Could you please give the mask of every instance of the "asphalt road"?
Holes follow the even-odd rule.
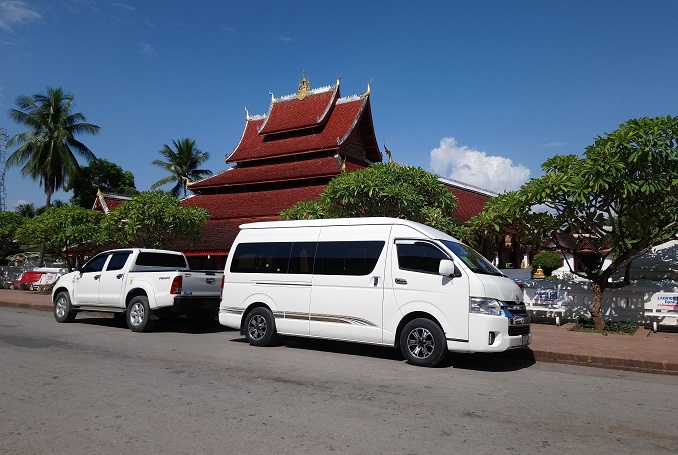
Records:
[[[155,333],[135,333],[107,318],[81,314],[72,324],[57,324],[50,313],[0,307],[0,454],[117,454],[122,453],[167,454],[268,454],[272,453],[325,454],[537,453],[542,454],[585,453],[591,454],[678,453],[678,381],[676,377],[551,364],[498,360],[492,356],[456,355],[442,368],[424,369],[407,365],[393,349],[309,340],[285,339],[271,349],[248,346],[237,332],[217,327],[197,333],[181,321],[161,324]]]

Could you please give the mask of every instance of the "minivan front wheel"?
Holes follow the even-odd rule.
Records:
[[[247,314],[244,325],[245,338],[252,346],[268,346],[272,344],[276,337],[276,331],[274,317],[271,311],[267,308],[263,307],[259,307],[254,309]]]
[[[431,367],[435,366],[444,360],[447,353],[447,344],[443,331],[437,323],[425,318],[418,318],[407,323],[400,334],[400,347],[403,354],[408,363],[418,366]]]

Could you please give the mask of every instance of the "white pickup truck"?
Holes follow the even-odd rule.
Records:
[[[125,317],[128,326],[133,332],[149,331],[159,317],[186,314],[193,324],[203,325],[214,319],[218,312],[223,282],[223,272],[190,270],[186,257],[180,252],[164,250],[131,248],[106,251],[96,255],[75,271],[61,276],[54,286],[52,293],[55,319],[59,322],[71,322],[79,311],[113,312],[116,317]]]

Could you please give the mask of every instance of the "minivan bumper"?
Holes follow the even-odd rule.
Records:
[[[531,342],[532,336],[529,323],[518,325],[509,325],[510,319],[504,316],[495,316],[479,314],[469,314],[469,352],[502,352],[507,350],[528,346]]]

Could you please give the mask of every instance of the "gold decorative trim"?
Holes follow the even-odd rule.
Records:
[[[302,100],[306,98],[311,92],[310,86],[310,82],[306,79],[305,74],[306,73],[302,73],[302,79],[298,86],[297,98],[298,100]]]

